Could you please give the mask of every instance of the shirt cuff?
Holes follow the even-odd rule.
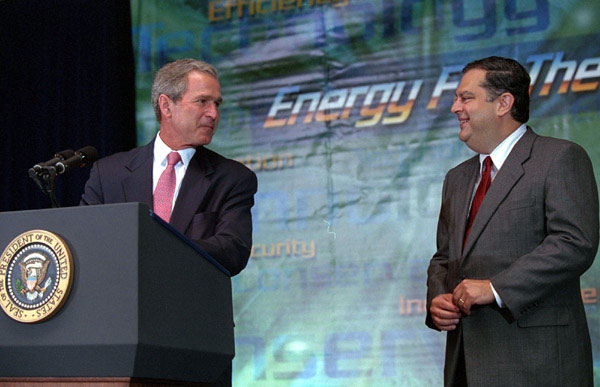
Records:
[[[502,308],[504,305],[500,297],[494,288],[494,287],[490,281],[490,285],[496,301],[497,305]]]

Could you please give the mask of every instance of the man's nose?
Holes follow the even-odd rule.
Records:
[[[207,107],[205,113],[206,115],[215,120],[217,119],[219,113],[217,104],[214,102],[210,102]]]
[[[453,103],[450,110],[451,110],[451,112],[455,114],[462,110],[462,105],[458,99],[456,99]]]

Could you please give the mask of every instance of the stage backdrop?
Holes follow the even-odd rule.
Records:
[[[150,102],[150,89],[155,71],[168,61],[188,57],[203,59],[218,68],[224,100],[219,130],[209,148],[240,161],[258,173],[259,185],[254,214],[254,245],[248,267],[233,280],[236,345],[233,376],[235,386],[406,386],[441,385],[445,335],[425,327],[426,268],[435,248],[435,232],[445,171],[473,154],[458,138],[458,120],[449,111],[463,64],[491,54],[516,58],[531,72],[532,117],[529,123],[538,133],[573,140],[586,148],[600,173],[599,110],[600,51],[600,3],[583,0],[288,0],[131,0],[136,63],[138,144],[150,142],[158,128]],[[595,374],[599,374],[600,348],[598,300],[600,262],[596,263],[581,280],[593,343]]]

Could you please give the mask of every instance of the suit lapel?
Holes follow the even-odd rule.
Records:
[[[139,152],[133,157],[125,167],[131,172],[130,176],[123,180],[122,185],[126,202],[139,202],[147,204],[151,210],[153,208],[152,185],[153,155],[154,141],[153,141],[141,148]]]
[[[211,183],[210,176],[214,171],[213,167],[209,160],[203,147],[198,147],[194,156],[191,160],[186,172],[171,215],[170,224],[180,232],[184,234],[203,200]]]
[[[524,170],[522,165],[530,156],[532,146],[534,141],[537,136],[529,127],[521,139],[517,142],[494,179],[479,209],[472,226],[471,231],[463,252],[464,256],[466,256],[485,227],[499,206],[524,174]]]
[[[479,169],[479,163],[478,156],[474,156],[469,162],[462,172],[462,177],[456,190],[455,191],[453,200],[457,201],[454,208],[460,209],[460,213],[456,214],[458,220],[456,225],[457,229],[452,245],[454,257],[460,257],[462,253],[463,242],[466,228],[469,209],[474,187],[478,177]]]

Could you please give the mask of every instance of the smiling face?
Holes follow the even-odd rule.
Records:
[[[159,103],[162,117],[160,134],[161,138],[171,149],[176,150],[209,144],[217,128],[219,117],[219,107],[222,101],[219,81],[209,74],[197,71],[192,71],[187,76],[187,87],[181,98],[176,103],[163,93],[159,97]]]
[[[502,137],[498,112],[498,98],[489,102],[485,90],[481,85],[485,79],[486,71],[481,69],[472,69],[465,73],[456,91],[456,95],[455,100],[451,108],[451,112],[457,115],[460,123],[460,130],[459,137],[461,141],[465,142],[468,147],[478,153],[488,154],[502,141]]]

